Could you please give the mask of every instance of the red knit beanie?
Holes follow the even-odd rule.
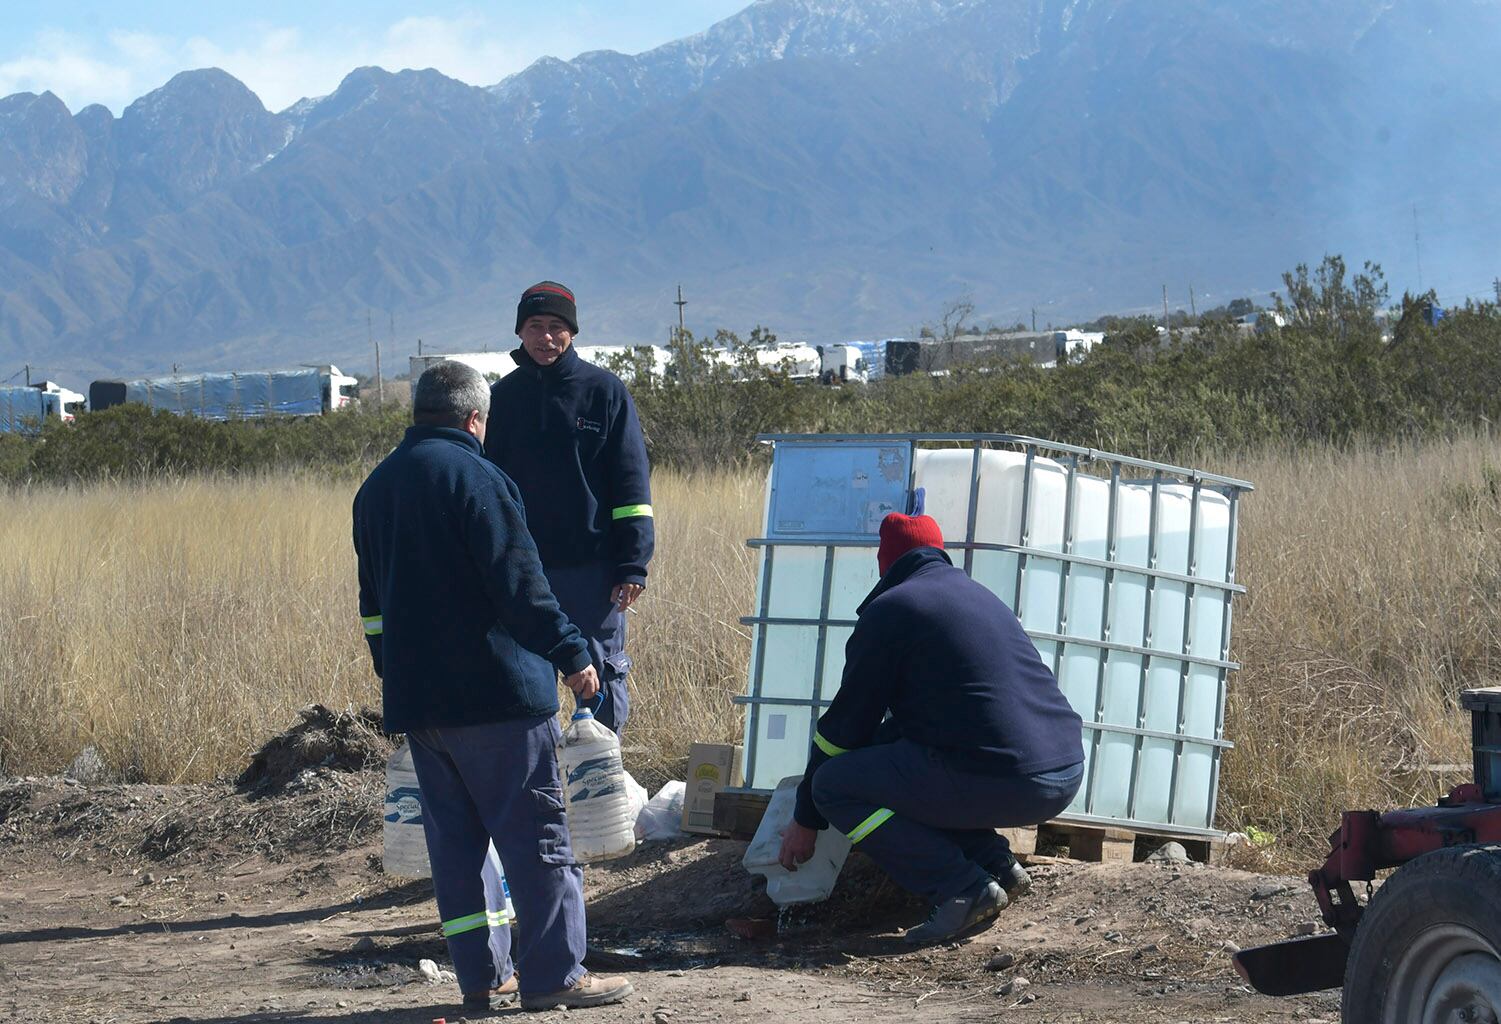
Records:
[[[887,515],[881,523],[879,530],[880,541],[877,555],[879,570],[883,577],[900,557],[912,550],[923,547],[944,548],[940,527],[932,517],[925,515],[909,516],[894,512]]]

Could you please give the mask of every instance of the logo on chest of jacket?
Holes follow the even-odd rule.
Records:
[[[576,421],[576,428],[580,431],[588,431],[603,435],[603,424],[597,421],[593,421],[583,417],[579,417]]]

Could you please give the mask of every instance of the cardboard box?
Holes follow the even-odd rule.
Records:
[[[715,797],[723,789],[742,785],[741,749],[740,745],[695,743],[691,747],[687,775],[682,824],[682,831],[689,833],[712,835],[725,835],[713,826]]]

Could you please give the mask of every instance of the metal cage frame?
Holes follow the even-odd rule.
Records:
[[[1224,834],[1211,826],[1216,816],[1221,755],[1234,745],[1223,737],[1228,674],[1241,667],[1229,658],[1233,597],[1247,591],[1236,580],[1238,503],[1241,495],[1254,489],[1250,481],[1025,435],[997,433],[905,433],[901,434],[765,434],[756,439],[768,445],[894,444],[909,446],[907,492],[915,490],[917,446],[968,447],[973,451],[968,500],[968,533],[962,541],[945,540],[946,549],[963,552],[963,570],[972,575],[975,551],[1009,552],[1018,556],[1011,607],[1021,618],[1025,576],[1029,563],[1056,562],[1060,576],[1055,631],[1026,630],[1033,640],[1055,644],[1051,669],[1058,675],[1066,644],[1102,649],[1095,687],[1094,720],[1084,719],[1091,771],[1087,774],[1084,811],[1061,814],[1059,820],[1215,837]],[[763,550],[756,614],[738,620],[756,630],[755,656],[750,669],[749,692],[732,699],[747,708],[744,762],[747,781],[753,777],[762,707],[807,708],[810,742],[821,712],[833,701],[824,672],[829,629],[854,627],[855,619],[830,619],[830,600],[836,548],[877,547],[878,539],[760,537],[747,540],[748,547]],[[1117,571],[1146,577],[1143,636],[1149,639],[1156,584],[1164,580],[1186,585],[1182,649],[1173,651],[1067,634],[1069,583],[1074,566],[1104,570],[1102,634],[1109,637],[1112,587]],[[1179,768],[1186,742],[1212,748],[1207,829],[1137,820],[1134,816],[1143,741],[1149,737],[1174,743],[1167,817],[1170,821],[1177,801]],[[975,538],[983,452],[1009,448],[1025,455],[1021,501],[1021,544],[978,543]],[[763,675],[768,625],[817,627],[818,632],[810,698],[804,699],[763,695]],[[819,616],[811,619],[771,616],[768,609],[776,550],[780,547],[820,547],[825,553]],[[1066,499],[1061,552],[1030,546],[1033,467],[1038,457],[1050,458],[1067,470]],[[1084,467],[1106,466],[1110,486],[1105,559],[1090,558],[1074,552],[1076,478]],[[1095,759],[1105,732],[1133,736],[1131,787],[1126,817],[1093,814]],[[1158,499],[1162,486],[1189,485],[1192,489],[1188,538],[1188,573],[1159,569]],[[1116,561],[1116,516],[1122,484],[1151,484],[1151,506],[1146,565]],[[1200,495],[1208,489],[1228,499],[1226,570],[1223,581],[1196,575]],[[1106,669],[1112,651],[1141,658],[1136,727],[1103,722]],[[1176,734],[1144,728],[1147,684],[1152,658],[1167,658],[1180,664]],[[1185,698],[1189,665],[1214,667],[1218,676],[1214,736],[1185,734]],[[1191,654],[1194,600],[1202,588],[1225,592],[1218,659]],[[775,508],[779,475],[774,455],[767,509]],[[769,793],[767,789],[742,788],[738,792]]]

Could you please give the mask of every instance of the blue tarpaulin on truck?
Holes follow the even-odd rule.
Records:
[[[180,375],[115,382],[98,381],[91,386],[90,405],[96,410],[124,402],[143,404],[151,408],[213,420],[245,419],[285,416],[316,416],[323,412],[322,372],[315,368],[289,370]]]
[[[0,433],[33,433],[39,430],[46,414],[46,397],[41,390],[30,387],[0,387]]]

